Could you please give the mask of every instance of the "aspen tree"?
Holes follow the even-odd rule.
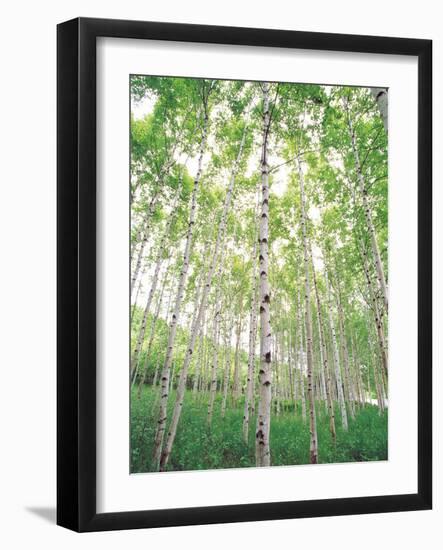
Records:
[[[349,104],[345,99],[345,108],[347,115],[347,122],[355,163],[355,167],[357,175],[361,196],[363,203],[364,213],[370,238],[371,246],[379,284],[383,297],[386,310],[388,312],[388,291],[378,244],[373,221],[371,206],[368,197],[368,192],[365,180],[363,174],[358,150],[356,142],[356,137],[349,109]]]
[[[307,369],[308,386],[310,439],[310,461],[315,465],[318,461],[318,448],[315,404],[313,384],[313,353],[312,330],[311,303],[310,261],[309,256],[309,248],[306,223],[306,200],[304,186],[304,178],[299,155],[297,155],[297,164],[300,190],[301,210],[301,224],[303,244],[304,275],[305,277],[305,318]]]
[[[153,462],[157,469],[159,467],[166,424],[167,416],[167,405],[169,394],[169,380],[176,334],[188,271],[190,255],[192,246],[193,232],[197,207],[197,198],[203,165],[203,156],[206,148],[209,119],[208,108],[209,90],[208,95],[204,97],[202,134],[199,151],[197,172],[194,183],[191,199],[191,203],[183,262],[179,280],[174,310],[170,324],[166,356],[161,375],[161,392],[159,418],[158,419],[154,447]]]
[[[228,391],[229,387],[229,383],[231,368],[230,340],[232,335],[230,330],[225,326],[225,365],[224,369],[223,390],[223,396],[221,410],[221,417],[225,418],[227,399]]]
[[[210,381],[209,400],[207,414],[207,422],[209,426],[211,425],[213,416],[214,404],[217,388],[218,363],[219,355],[220,322],[221,318],[221,302],[219,294],[217,294],[216,301],[216,305],[213,322],[213,341],[212,343],[213,347],[211,371]]]
[[[375,325],[376,326],[378,341],[384,372],[387,374],[388,368],[388,353],[386,345],[384,332],[381,314],[377,298],[374,291],[374,287],[371,274],[369,268],[366,254],[364,244],[363,244],[360,250],[361,255],[363,259],[363,266],[369,294],[369,298],[371,303],[371,309],[373,313]]]
[[[194,374],[193,387],[193,394],[196,395],[199,387],[201,373],[202,369],[202,365],[204,358],[204,337],[205,333],[204,329],[205,325],[205,320],[206,308],[203,312],[201,323],[200,332],[200,337],[198,346],[199,354],[198,360],[196,365],[196,369]]]
[[[261,84],[263,99],[262,139],[261,162],[262,205],[261,210],[259,237],[259,259],[260,303],[260,358],[259,381],[259,398],[256,435],[256,466],[270,466],[271,462],[270,437],[271,409],[271,401],[272,397],[271,388],[272,369],[271,356],[270,294],[268,279],[268,252],[269,230],[269,177],[268,154],[268,141],[270,126],[270,105],[269,96],[270,84],[265,82]]]
[[[327,406],[329,417],[329,428],[333,442],[335,443],[336,439],[335,416],[333,399],[332,395],[330,371],[328,365],[328,357],[325,333],[323,324],[322,307],[319,290],[318,288],[316,271],[313,259],[312,246],[310,243],[310,252],[314,289],[316,300],[317,308],[318,330],[320,342],[320,350],[321,364],[323,368]]]
[[[234,162],[217,233],[217,237],[210,267],[208,271],[198,312],[191,328],[191,336],[180,377],[179,385],[172,419],[165,447],[161,455],[160,464],[161,468],[166,468],[174,441],[182,409],[188,371],[189,366],[205,309],[217,263],[219,261],[218,279],[220,280],[223,267],[224,249],[220,252],[225,237],[227,217],[231,204],[232,196],[239,163],[242,156],[246,133],[246,124],[242,136],[237,157]],[[219,304],[214,317],[214,347],[210,402],[208,408],[208,423],[211,423],[217,380],[216,380],[218,360],[218,340],[220,328],[220,307],[218,294],[215,302]]]
[[[298,336],[297,356],[299,379],[299,392],[301,397],[302,415],[303,421],[306,421],[306,399],[305,394],[304,371],[304,362],[303,339],[304,330],[302,322],[302,307],[301,303],[300,290],[297,293],[297,314]]]
[[[352,385],[352,381],[350,376],[349,361],[349,356],[344,320],[344,315],[342,305],[342,301],[340,289],[340,285],[337,275],[335,279],[336,291],[336,300],[338,315],[339,325],[340,341],[342,353],[344,377],[344,386],[346,390],[347,401],[349,405],[350,417],[355,418],[354,403],[354,393]]]
[[[337,340],[332,309],[332,301],[327,268],[326,267],[324,273],[328,295],[327,302],[329,323],[332,339],[333,355],[335,375],[337,394],[341,412],[342,426],[344,430],[348,430],[348,423],[346,406],[344,398],[342,379],[340,369],[340,361]]]
[[[131,296],[141,268],[146,246],[148,242],[149,236],[149,222],[153,215],[155,209],[157,205],[159,197],[158,187],[150,202],[147,211],[146,218],[144,222],[144,228],[135,266],[131,271],[132,274],[131,279]]]
[[[255,360],[256,337],[257,327],[257,286],[258,276],[257,271],[258,267],[257,258],[258,230],[258,223],[257,223],[259,203],[259,189],[257,195],[257,204],[255,214],[254,241],[252,255],[251,296],[251,303],[249,319],[249,338],[248,359],[247,380],[245,394],[245,398],[243,420],[243,439],[247,444],[249,433],[249,422],[253,407],[254,397],[254,382]]]
[[[138,363],[139,355],[143,346],[148,316],[153,298],[155,293],[158,281],[158,278],[163,259],[162,255],[163,247],[160,247],[157,257],[152,285],[148,295],[147,301],[144,310],[141,324],[136,344],[133,355],[131,359],[131,374],[135,373],[138,367]]]
[[[237,322],[236,339],[235,351],[234,362],[234,369],[233,392],[233,399],[235,404],[237,402],[240,395],[240,342],[242,330],[242,308],[243,304],[242,302],[240,314]]]
[[[168,280],[168,269],[169,265],[167,265],[165,269],[165,275],[164,275],[160,292],[157,302],[156,307],[153,318],[151,323],[150,332],[145,358],[145,363],[141,380],[139,382],[137,396],[140,397],[142,387],[145,384],[148,370],[148,362],[150,358],[151,351],[155,335],[155,330],[160,313],[161,308],[163,301],[164,292],[167,280]],[[154,387],[156,385],[158,374],[159,364],[157,361],[157,367],[156,367],[153,385]],[[136,380],[136,376],[133,377],[133,384]]]

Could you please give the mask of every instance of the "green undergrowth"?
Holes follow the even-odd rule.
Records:
[[[167,469],[174,471],[248,467],[255,466],[255,416],[251,420],[248,445],[243,441],[242,432],[243,410],[244,402],[241,398],[235,406],[229,399],[225,417],[221,417],[221,395],[216,398],[212,423],[209,428],[207,421],[207,396],[193,396],[192,391],[187,391],[180,421],[173,449]],[[349,418],[349,428],[346,432],[341,426],[339,407],[335,410],[337,435],[336,446],[332,442],[329,430],[329,420],[323,403],[318,403],[316,411],[319,455],[319,463],[337,463],[387,460],[387,410],[380,415],[377,407],[372,405],[356,409],[355,419]],[[277,415],[273,410],[271,425],[271,462],[273,466],[309,464],[309,420],[303,421],[300,402],[294,410],[294,405],[289,405]],[[131,473],[148,472],[154,470],[151,461],[158,408],[158,390],[145,386],[138,399],[136,389],[131,392]],[[167,418],[170,418],[175,398],[175,391],[171,391]]]

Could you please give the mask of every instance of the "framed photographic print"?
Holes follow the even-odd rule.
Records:
[[[428,509],[432,506],[431,261],[431,105],[432,43],[424,40],[81,18],[58,25],[58,524],[79,531],[105,530]]]

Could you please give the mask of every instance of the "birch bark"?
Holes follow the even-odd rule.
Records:
[[[328,357],[325,333],[323,324],[322,307],[320,296],[317,283],[316,271],[315,268],[312,255],[312,248],[310,249],[311,257],[313,277],[314,288],[317,306],[318,329],[319,333],[321,358],[324,374],[326,398],[329,418],[329,428],[333,442],[335,443],[336,439],[335,416],[333,398],[332,400],[331,379],[328,364]]]
[[[203,313],[200,330],[200,336],[198,346],[198,359],[194,376],[193,385],[193,390],[192,388],[193,395],[196,395],[200,384],[200,374],[202,370],[202,364],[204,360],[204,336],[205,316],[206,310],[204,310]]]
[[[225,326],[226,335],[225,333],[225,364],[223,386],[223,395],[221,411],[221,417],[224,418],[226,411],[227,397],[229,388],[229,384],[231,369],[231,338],[232,334],[230,330]]]
[[[259,201],[259,194],[257,194],[257,206],[255,216],[255,220],[254,242],[252,256],[252,270],[251,285],[252,289],[251,298],[251,304],[249,320],[249,338],[248,361],[247,380],[245,393],[245,397],[243,421],[243,440],[248,444],[249,430],[249,423],[253,405],[254,395],[254,382],[255,360],[256,337],[257,327],[257,274],[258,266],[257,262],[258,226],[257,222]]]
[[[388,291],[382,262],[378,245],[374,226],[372,216],[371,206],[369,202],[367,189],[361,166],[356,140],[355,134],[347,102],[345,103],[347,114],[348,124],[348,128],[354,157],[355,167],[359,184],[360,192],[362,197],[364,213],[367,226],[370,237],[371,246],[378,280],[384,301],[386,312],[388,312]]]
[[[274,360],[273,362],[275,378],[273,384],[274,394],[273,399],[275,402],[275,413],[277,417],[280,415],[281,402],[280,387],[281,380],[280,379],[280,356],[279,358],[280,350],[278,345],[278,341],[276,338],[274,341]]]
[[[180,378],[172,420],[164,450],[161,456],[161,468],[166,468],[175,438],[177,429],[181,414],[186,386],[186,382],[190,363],[208,299],[214,273],[220,256],[219,276],[220,276],[223,263],[223,256],[220,252],[225,235],[227,218],[231,204],[233,191],[239,163],[242,155],[245,141],[246,129],[245,125],[237,157],[234,163],[221,217],[217,233],[217,236],[211,263],[207,276],[199,309],[195,322],[191,328],[191,335]],[[216,383],[216,373],[218,357],[218,352],[216,342],[218,338],[220,309],[218,307],[215,313],[214,322],[214,343],[215,349],[213,359],[213,365],[210,400],[208,411],[208,423],[211,424],[212,416],[213,401],[215,397]],[[215,370],[215,390],[214,387],[214,368]]]
[[[343,430],[348,430],[348,423],[346,407],[343,391],[343,386],[340,368],[340,362],[337,339],[332,310],[332,301],[327,268],[326,267],[324,272],[328,297],[327,301],[329,322],[332,339],[335,376],[337,393],[341,413],[342,423]]]
[[[259,265],[260,297],[260,359],[259,382],[259,398],[256,435],[256,466],[271,466],[270,438],[271,406],[272,394],[271,390],[272,376],[271,349],[270,300],[270,291],[268,279],[268,251],[269,229],[269,177],[268,154],[268,139],[270,127],[270,108],[269,93],[270,87],[269,83],[262,83],[263,100],[262,140],[261,163],[262,202],[259,235]]]
[[[149,228],[150,221],[152,217],[158,201],[159,194],[158,189],[156,193],[152,198],[150,202],[146,216],[142,238],[137,256],[137,260],[135,265],[132,271],[131,282],[131,296],[137,280],[141,266],[149,236],[150,233]]]
[[[141,326],[133,356],[131,360],[131,373],[137,373],[139,356],[143,345],[145,334],[147,320],[151,305],[158,283],[158,277],[165,252],[167,243],[169,242],[170,233],[172,225],[176,218],[176,213],[182,187],[182,172],[181,175],[175,199],[160,241],[152,283],[143,315]]]
[[[158,318],[159,318],[161,308],[163,301],[164,292],[166,284],[168,277],[168,272],[169,262],[165,269],[165,274],[163,279],[159,297],[157,301],[156,307],[150,329],[150,333],[147,347],[142,378],[138,386],[137,397],[140,397],[142,388],[146,381],[148,369],[148,364],[153,343],[155,335],[155,330]],[[158,376],[159,363],[157,363],[153,385],[155,387]],[[136,380],[136,375],[133,378],[133,385]]]
[[[360,249],[360,253],[362,257],[364,270],[370,299],[372,305],[371,309],[373,313],[375,325],[377,333],[380,354],[385,375],[387,377],[388,369],[388,353],[385,338],[382,319],[379,304],[376,296],[374,292],[374,286],[368,264],[366,250],[363,244]]]
[[[370,88],[371,93],[373,97],[376,102],[380,115],[381,116],[386,133],[388,133],[388,90],[385,88],[380,88],[374,87],[376,88]]]
[[[133,319],[134,317],[134,313],[136,309],[140,292],[143,286],[143,281],[146,270],[146,262],[143,267],[137,287],[137,290],[134,298],[132,302],[131,313],[131,328],[132,326]]]
[[[338,273],[335,273],[335,277],[336,301],[338,314],[339,324],[340,341],[343,363],[345,393],[347,397],[348,404],[351,417],[355,418],[354,398],[355,399],[349,364],[349,355],[345,325],[343,308],[342,305],[342,298],[340,284]]]
[[[149,292],[145,308],[143,314],[142,320],[133,355],[131,359],[131,374],[133,377],[138,370],[139,356],[143,346],[146,329],[147,320],[153,298],[156,291],[160,270],[163,259],[163,246],[160,246],[156,261],[155,270],[153,276],[152,284]]]
[[[214,404],[217,388],[218,361],[219,349],[218,350],[220,332],[221,310],[221,304],[219,292],[218,291],[216,299],[216,306],[213,323],[213,350],[211,370],[210,390],[207,417],[207,422],[209,426],[211,425],[213,416]]]
[[[311,304],[311,291],[310,272],[309,249],[306,221],[307,217],[306,212],[306,199],[304,187],[304,178],[300,159],[297,155],[297,163],[300,189],[301,209],[301,224],[303,244],[304,273],[305,277],[305,314],[306,336],[307,369],[310,428],[310,461],[314,464],[318,463],[318,448],[315,404],[313,384],[313,346],[312,327]]]
[[[298,335],[297,350],[296,354],[298,359],[299,385],[299,391],[301,399],[302,413],[302,417],[303,421],[306,421],[306,404],[305,391],[304,374],[303,370],[304,364],[303,331],[302,324],[302,311],[301,302],[300,291],[297,291],[297,315]]]
[[[242,306],[237,323],[236,338],[236,342],[234,360],[234,366],[233,389],[233,400],[235,404],[237,402],[240,395],[240,341],[242,329]]]
[[[169,334],[165,360],[162,371],[161,378],[161,387],[160,408],[154,444],[153,463],[156,470],[159,468],[163,442],[166,427],[167,413],[167,406],[169,394],[169,382],[170,372],[177,329],[184,293],[189,266],[189,261],[192,247],[193,233],[197,207],[197,198],[202,171],[203,158],[207,142],[208,122],[208,115],[205,108],[202,136],[198,159],[198,166],[191,197],[191,203],[183,262],[179,280],[174,310],[169,328]]]

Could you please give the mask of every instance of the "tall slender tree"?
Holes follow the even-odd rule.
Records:
[[[259,242],[260,320],[260,358],[259,381],[259,398],[256,435],[256,466],[270,466],[271,462],[270,437],[271,409],[271,387],[272,379],[270,307],[270,290],[268,280],[268,252],[269,230],[269,181],[268,144],[271,120],[270,109],[270,84],[266,82],[261,84],[263,96],[261,166],[262,203],[260,221]]]
[[[197,169],[192,192],[187,234],[182,267],[179,280],[174,310],[169,329],[169,334],[166,353],[166,356],[161,375],[161,393],[159,417],[157,423],[157,427],[154,446],[153,462],[159,467],[167,418],[167,406],[169,394],[170,371],[173,355],[174,346],[180,313],[189,266],[190,256],[192,247],[193,233],[197,207],[197,198],[203,167],[203,157],[206,149],[209,123],[209,98],[215,82],[204,82],[200,83],[200,92],[201,100],[200,113],[202,120],[202,127]]]

